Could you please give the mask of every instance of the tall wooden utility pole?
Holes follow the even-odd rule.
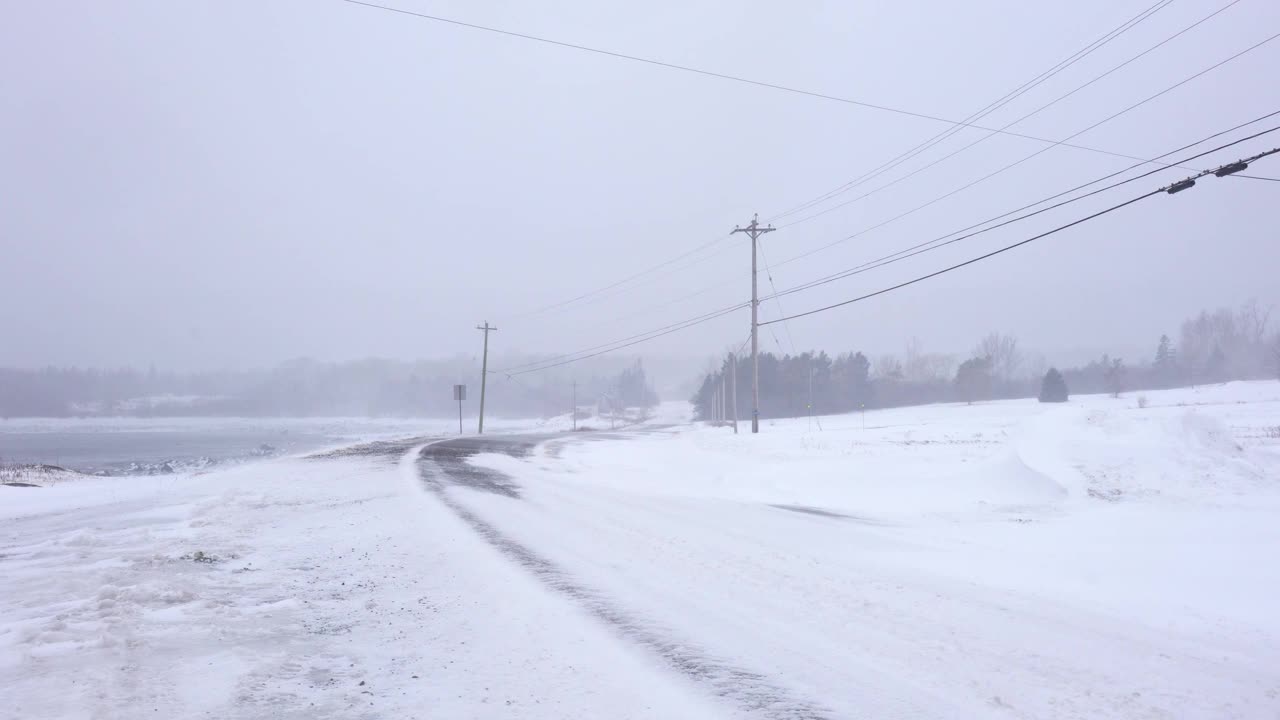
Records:
[[[576,390],[577,384],[576,379],[573,382],[573,402],[572,413],[573,429],[576,433],[576,415],[577,411],[576,396]]]
[[[752,242],[752,257],[751,280],[752,289],[751,310],[752,379],[753,410],[752,415],[752,433],[759,433],[759,385],[758,362],[758,319],[757,246],[758,236],[776,230],[771,225],[764,227],[758,226],[758,215],[753,215],[753,221],[746,227],[737,227],[731,232],[736,233],[742,232],[750,235]]]
[[[484,345],[482,365],[481,393],[479,407],[478,434],[483,434],[486,391],[488,338],[491,331],[496,331],[497,327],[490,327],[486,320],[483,326],[476,326],[476,329],[484,331]]]

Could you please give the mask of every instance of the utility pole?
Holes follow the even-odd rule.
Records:
[[[811,365],[809,369],[808,394],[808,401],[807,405],[809,420],[809,431],[812,432],[813,414],[813,383],[814,369]]]
[[[573,429],[576,433],[576,414],[577,410],[576,395],[576,389],[577,385],[576,378],[573,382],[573,400],[572,415]]]
[[[752,288],[751,311],[752,378],[753,409],[752,414],[752,433],[759,433],[759,384],[758,361],[758,318],[757,245],[759,236],[766,233],[776,231],[771,225],[764,227],[758,226],[758,214],[753,216],[752,222],[745,228],[735,226],[733,233],[747,233],[752,239],[752,255],[751,282]]]
[[[476,329],[484,331],[484,338],[482,368],[481,391],[479,409],[478,434],[483,434],[486,391],[488,338],[491,331],[496,331],[497,327],[491,327],[486,320],[483,326],[476,326]]]
[[[736,353],[730,353],[730,378],[731,410],[732,422],[734,433],[738,435],[737,395],[736,388],[736,379],[737,375],[736,368]]]

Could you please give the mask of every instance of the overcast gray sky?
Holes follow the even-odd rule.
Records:
[[[596,345],[744,300],[750,291],[746,238],[725,233],[757,212],[766,218],[849,181],[948,127],[944,124],[508,38],[332,0],[81,1],[3,3],[0,24],[0,363],[218,368],[272,364],[287,358],[436,357],[478,349],[478,322],[496,323],[500,348],[556,353]],[[1154,0],[789,3],[717,0],[643,3],[385,0],[395,6],[960,120],[977,111],[1151,5]],[[1276,220],[1280,183],[1211,177],[1186,194],[1158,197],[983,263],[878,299],[773,327],[783,345],[803,348],[893,350],[915,335],[927,349],[964,351],[986,330],[1001,329],[1046,352],[1143,348],[1202,306],[1280,301]],[[870,197],[764,238],[779,290],[915,244],[1130,165],[1132,161],[1061,146],[899,221],[794,262],[783,261],[889,219],[1044,147],[1037,141],[999,136]],[[1280,108],[1280,39],[1076,138],[1073,143],[1149,158]],[[1203,25],[1013,129],[1040,137],[1062,139],[1279,31],[1280,2],[1243,0]],[[1181,169],[933,253],[783,299],[788,314],[874,290],[1030,235],[1187,174]],[[1176,0],[1127,33],[983,121],[999,127],[1179,31],[1229,1]],[[638,348],[646,352],[703,355],[742,341],[749,327],[744,311]],[[618,292],[543,314],[527,311],[580,294],[719,238],[719,245]],[[969,130],[838,200],[857,197],[983,135]],[[1192,164],[1204,168],[1280,144],[1280,131]],[[1279,155],[1251,169],[1280,178]]]

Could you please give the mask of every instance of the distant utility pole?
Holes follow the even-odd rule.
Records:
[[[730,354],[730,380],[731,408],[732,422],[734,433],[738,435],[737,393],[736,382],[737,371],[736,373],[736,352]]]
[[[490,327],[486,320],[483,326],[476,326],[476,329],[484,331],[484,345],[482,365],[481,393],[479,407],[478,434],[483,434],[486,391],[488,338],[491,331],[496,331],[497,327]]]
[[[733,233],[747,233],[752,239],[752,255],[751,280],[752,288],[751,311],[752,380],[753,409],[752,418],[752,433],[759,433],[759,385],[758,362],[758,320],[757,245],[759,236],[766,233],[776,231],[771,225],[764,227],[758,226],[758,214],[753,216],[752,222],[746,227],[734,227]]]
[[[573,382],[573,403],[572,412],[573,430],[576,431],[576,415],[577,411],[576,392],[577,384],[576,379]]]

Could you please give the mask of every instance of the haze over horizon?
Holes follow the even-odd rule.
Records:
[[[324,360],[437,358],[479,354],[479,323],[495,323],[494,353],[565,353],[635,335],[749,299],[749,242],[727,232],[759,213],[762,221],[851,181],[949,127],[943,123],[522,40],[344,2],[176,3],[131,0],[112,3],[12,4],[0,13],[0,244],[1,366],[157,366],[182,370],[270,366],[300,355]],[[1275,182],[1209,176],[1184,194],[1163,195],[973,266],[872,300],[771,327],[784,350],[893,352],[915,336],[929,350],[963,353],[986,331],[1003,331],[1045,355],[1145,352],[1202,308],[1280,303]],[[400,8],[956,120],[968,117],[1150,6],[1149,2],[909,4],[885,2],[829,7],[703,1],[616,8],[566,0],[539,4],[388,1]],[[1134,164],[1132,160],[1061,146],[879,229],[867,230],[1044,148],[1045,143],[1004,134],[865,198],[788,228],[808,212],[778,220],[779,231],[764,236],[761,291],[769,294],[937,237]],[[1070,142],[1149,159],[1279,109],[1280,41],[1257,48]],[[1266,39],[1280,26],[1280,4],[1242,0],[1179,37],[1011,129],[1038,138],[1063,139]],[[885,288],[1049,229],[1191,174],[1178,167],[1080,203],[907,261],[762,304],[763,321]],[[1104,46],[980,122],[1000,128],[1228,5],[1171,2]],[[703,358],[742,342],[750,326],[742,311],[621,351],[648,356]],[[899,168],[813,209],[822,210],[885,185],[985,135],[967,128]],[[590,292],[713,242],[706,250],[614,291],[542,312],[531,312]],[[1202,170],[1280,145],[1278,132],[1189,163]],[[1275,118],[1174,156],[1183,157],[1280,123]],[[1280,160],[1268,157],[1249,172],[1280,178]],[[787,262],[857,232],[860,236]],[[769,331],[761,348],[778,350]]]

